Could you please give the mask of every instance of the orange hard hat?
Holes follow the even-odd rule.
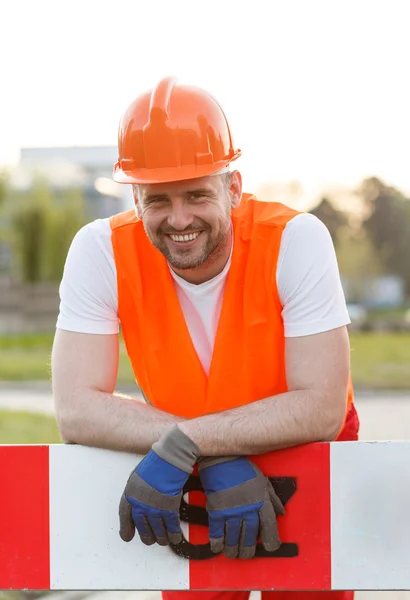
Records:
[[[154,89],[137,97],[124,113],[119,125],[118,144],[119,157],[114,167],[113,179],[118,183],[152,183],[167,182],[188,179],[210,175],[222,169],[241,155],[241,151],[235,148],[229,126],[224,113],[218,102],[207,92],[198,88],[179,85],[175,78],[168,77],[161,80]]]

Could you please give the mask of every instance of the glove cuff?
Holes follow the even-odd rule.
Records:
[[[202,456],[197,458],[198,468],[199,472],[208,467],[227,462],[235,460],[240,457],[238,456]]]
[[[152,446],[153,451],[164,460],[187,473],[191,474],[195,463],[200,455],[200,451],[195,442],[184,433],[175,425],[156,442]]]

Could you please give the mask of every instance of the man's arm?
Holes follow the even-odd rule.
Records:
[[[52,352],[52,382],[58,426],[63,440],[68,443],[72,443],[140,454],[146,454],[154,443],[171,427],[184,419],[160,411],[138,399],[114,393],[118,367],[118,334],[103,335],[78,333],[57,329]]]
[[[288,392],[252,403],[238,408],[209,415],[184,422],[179,425],[180,429],[194,441],[203,456],[243,455],[260,454],[279,449],[316,441],[330,441],[335,439],[343,424],[346,408],[350,367],[350,347],[346,326],[322,333],[302,337],[286,338],[285,358]]]

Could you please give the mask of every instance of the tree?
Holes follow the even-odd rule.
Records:
[[[44,182],[38,181],[28,194],[15,194],[10,218],[11,236],[10,236],[15,258],[15,270],[21,280],[31,283],[42,281],[57,282],[61,280],[66,257],[70,244],[75,234],[85,222],[82,194],[74,190],[69,190],[62,193],[57,197]]]
[[[0,210],[1,210],[4,204],[6,199],[7,189],[7,181],[6,177],[4,173],[0,173]]]
[[[336,245],[339,239],[342,229],[346,227],[348,223],[348,218],[345,213],[336,209],[328,198],[324,197],[314,209],[310,210],[310,213],[314,215],[324,223],[328,229],[334,244]]]
[[[410,200],[395,188],[386,185],[377,178],[370,178],[363,181],[358,192],[368,211],[368,215],[363,222],[363,227],[371,240],[377,254],[388,272],[400,276],[405,283],[407,293],[410,293],[410,270],[408,266],[408,261],[410,254]]]
[[[47,213],[50,207],[50,200],[47,189],[42,186],[36,186],[29,198],[22,198],[11,219],[12,237],[17,264],[17,268],[23,281],[31,283],[37,282],[42,279],[42,270],[44,238],[46,234],[47,218]]]
[[[82,194],[77,190],[70,190],[63,193],[59,203],[53,206],[53,210],[49,210],[46,227],[46,237],[44,243],[43,271],[44,277],[47,281],[58,282],[61,280],[68,251],[73,238],[77,232],[85,223],[84,207]]]
[[[347,287],[349,300],[355,302],[361,302],[365,294],[363,292],[368,285],[370,279],[385,274],[385,269],[383,263],[378,256],[376,252],[372,241],[364,229],[355,231],[346,227],[341,232],[335,249],[340,273]]]

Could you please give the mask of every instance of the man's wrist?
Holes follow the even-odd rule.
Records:
[[[161,437],[159,441],[154,443],[152,447],[153,451],[164,460],[170,463],[189,474],[192,472],[195,463],[200,455],[200,451],[196,443],[176,425]]]

